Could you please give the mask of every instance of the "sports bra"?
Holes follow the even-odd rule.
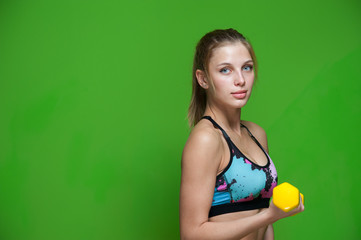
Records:
[[[205,116],[202,118],[210,120],[216,128],[220,129],[223,135],[226,140],[230,150],[230,160],[227,166],[221,173],[217,175],[212,203],[209,213],[209,217],[211,217],[227,213],[257,209],[269,207],[269,201],[272,195],[274,186],[277,186],[278,179],[275,167],[271,159],[267,153],[245,125],[241,124],[241,127],[245,127],[250,136],[262,150],[268,159],[266,166],[260,166],[247,158],[236,146],[231,140],[225,131],[209,116]]]

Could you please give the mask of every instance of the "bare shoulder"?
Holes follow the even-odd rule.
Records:
[[[206,120],[201,120],[192,130],[186,143],[183,151],[182,160],[182,165],[186,164],[190,161],[192,165],[197,164],[195,161],[210,160],[218,166],[219,162],[214,160],[220,160],[220,156],[222,145],[221,136],[219,132],[214,128],[212,123]],[[203,156],[213,156],[208,158]]]
[[[268,153],[268,147],[267,136],[265,131],[262,127],[255,123],[254,122],[242,120],[241,123],[247,127],[253,135],[265,149]]]
[[[190,138],[199,138],[210,141],[219,140],[219,136],[218,132],[211,122],[207,120],[201,120],[192,130],[190,136]]]

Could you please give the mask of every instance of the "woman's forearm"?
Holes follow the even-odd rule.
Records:
[[[209,222],[209,221],[202,223],[199,227],[194,228],[190,231],[181,233],[181,240],[198,239],[213,239],[218,240],[227,239],[240,239],[257,230],[271,224],[275,221],[267,211],[263,211],[255,215],[243,218],[236,220],[224,222]]]

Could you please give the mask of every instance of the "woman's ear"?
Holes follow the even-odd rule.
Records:
[[[201,70],[197,69],[195,73],[197,80],[200,86],[205,89],[208,89],[208,83],[205,72]]]

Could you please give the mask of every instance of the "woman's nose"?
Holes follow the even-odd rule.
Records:
[[[235,79],[235,85],[238,85],[243,86],[245,84],[245,80],[243,75],[242,72],[240,72],[236,74]]]

